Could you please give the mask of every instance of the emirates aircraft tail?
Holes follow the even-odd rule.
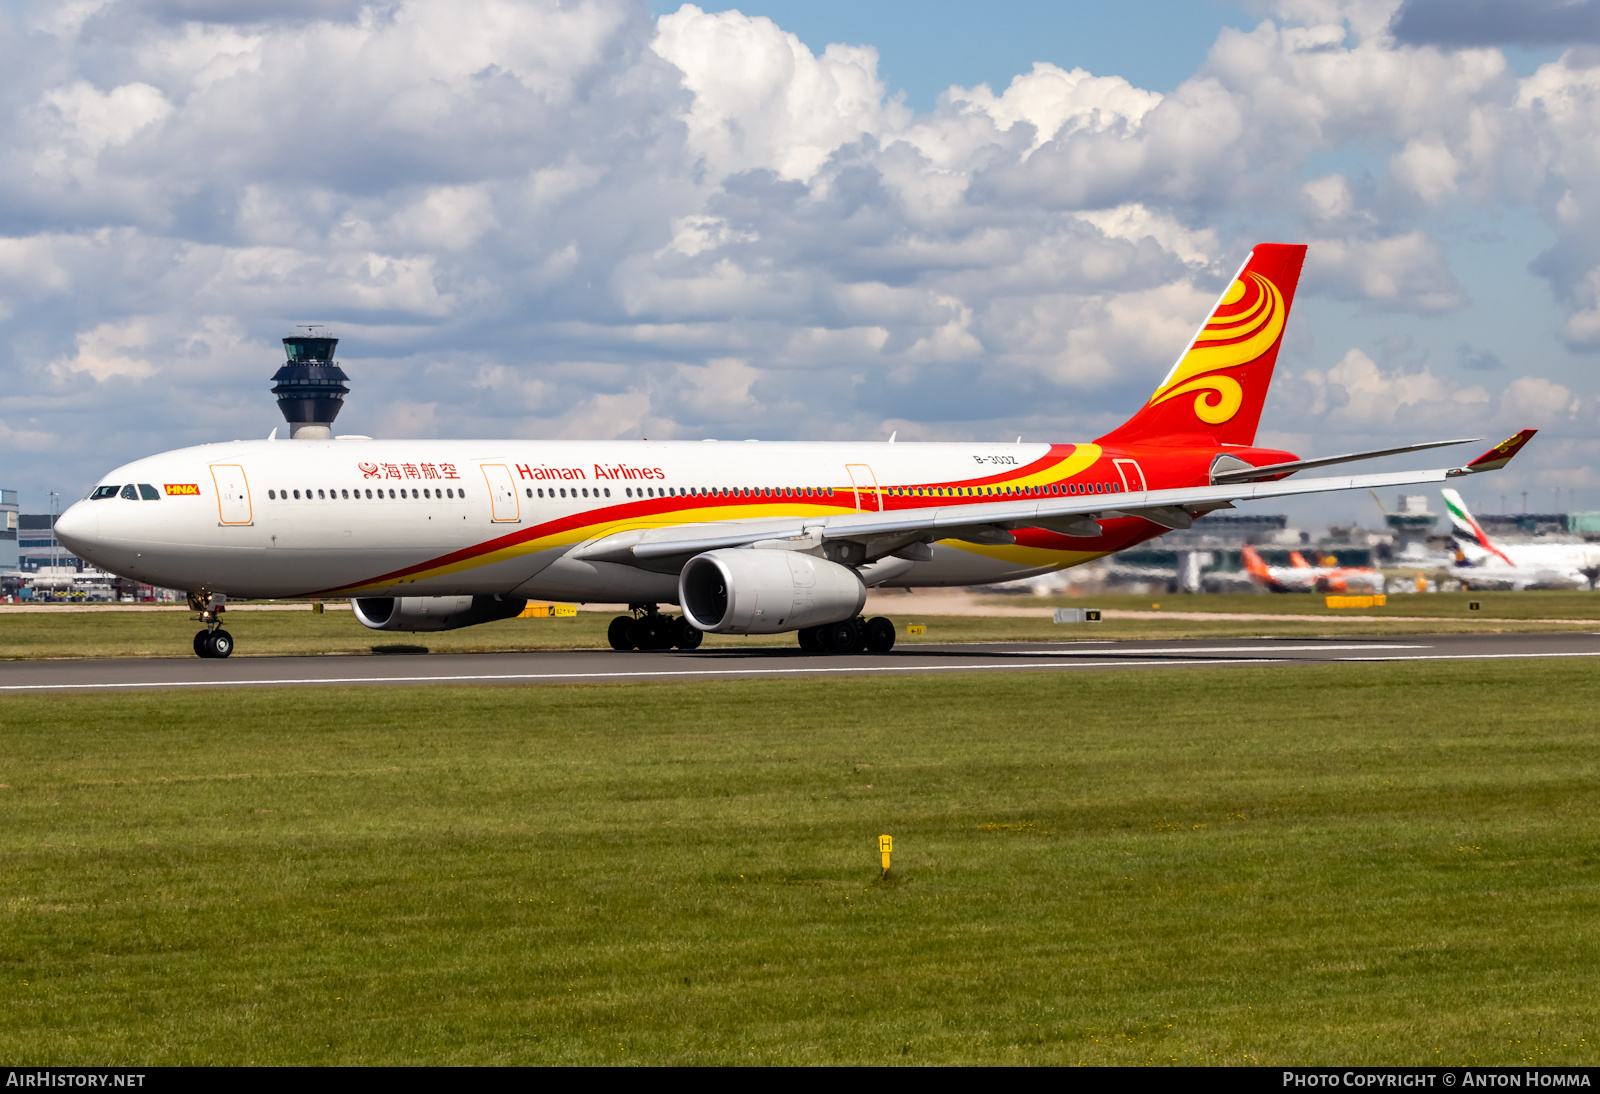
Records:
[[[1503,552],[1493,545],[1486,533],[1472,515],[1458,492],[1445,487],[1441,492],[1452,523],[1452,535],[1456,542],[1458,551],[1469,558],[1472,553],[1479,553],[1480,561],[1484,553],[1496,556],[1508,565],[1515,565]]]
[[[1223,444],[1248,445],[1253,443],[1307,248],[1303,245],[1259,244],[1220,298],[1209,317],[1144,407],[1122,426],[1098,439],[1101,444],[1149,442],[1159,438],[1207,434]]]

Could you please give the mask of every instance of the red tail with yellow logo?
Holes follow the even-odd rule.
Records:
[[[1303,245],[1259,244],[1219,300],[1208,320],[1144,407],[1128,422],[1098,440],[1103,444],[1149,442],[1164,437],[1183,437],[1188,444],[1198,434],[1208,434],[1221,444],[1252,445],[1306,251]]]

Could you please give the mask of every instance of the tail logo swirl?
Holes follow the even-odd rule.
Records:
[[[1282,294],[1272,281],[1248,269],[1232,286],[1181,362],[1146,405],[1153,406],[1190,393],[1195,394],[1194,411],[1199,420],[1216,426],[1236,416],[1243,402],[1243,389],[1236,379],[1220,372],[1249,363],[1268,351],[1282,334],[1288,313]]]

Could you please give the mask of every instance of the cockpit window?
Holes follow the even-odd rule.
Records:
[[[138,500],[139,495],[135,484],[128,484],[123,487],[121,494],[122,497],[129,500]]]
[[[160,495],[156,488],[151,484],[138,484],[139,493],[144,500],[160,500]]]
[[[90,500],[102,500],[108,498],[115,497],[118,493],[120,489],[120,485],[103,485],[96,488],[90,496]]]

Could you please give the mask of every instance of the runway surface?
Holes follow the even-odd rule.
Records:
[[[1550,635],[1466,635],[1370,638],[1074,642],[904,646],[887,654],[809,655],[791,647],[636,653],[595,650],[513,653],[233,658],[215,661],[195,659],[0,661],[0,694],[84,692],[255,686],[280,687],[369,684],[515,684],[821,677],[894,673],[1134,671],[1182,666],[1200,669],[1260,665],[1571,658],[1600,657],[1600,633]]]

